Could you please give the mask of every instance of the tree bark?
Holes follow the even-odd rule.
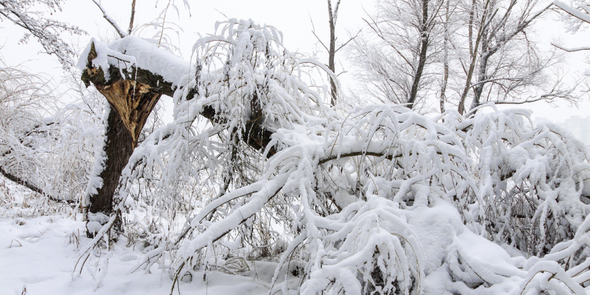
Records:
[[[110,109],[107,120],[105,144],[103,148],[106,154],[106,158],[103,169],[99,176],[102,180],[103,184],[96,193],[88,196],[89,202],[88,211],[92,214],[100,213],[108,216],[114,212],[114,196],[123,170],[127,164],[137,144],[139,135],[149,116],[162,94],[149,85],[122,77],[120,70],[113,67],[109,68],[110,80],[106,81],[103,69],[92,67],[92,61],[97,55],[93,43],[88,58],[87,68],[82,75],[82,80],[88,86],[91,82],[100,93],[104,95],[110,105]],[[93,237],[95,232],[88,227],[87,236]],[[105,219],[96,218],[101,222]],[[96,221],[89,218],[88,221]],[[120,225],[115,225],[116,229]]]
[[[329,56],[329,60],[328,67],[334,74],[336,73],[335,66],[336,42],[336,37],[335,28],[337,19],[338,9],[340,4],[340,0],[337,1],[336,7],[332,10],[332,5],[330,0],[328,0],[329,18],[330,37],[329,52],[328,50]],[[331,105],[335,107],[337,100],[337,90],[336,83],[333,77],[330,77],[331,97]]]
[[[105,162],[104,168],[99,177],[103,180],[103,184],[96,195],[90,195],[89,213],[102,213],[109,216],[113,211],[113,198],[123,170],[128,162],[130,157],[133,152],[135,144],[133,138],[115,109],[111,106],[107,121],[107,127],[105,144],[104,148],[107,158]]]
[[[420,36],[421,40],[420,45],[420,51],[418,57],[418,62],[415,73],[413,79],[411,88],[410,93],[407,104],[406,104],[408,108],[413,109],[417,99],[418,93],[420,86],[420,81],[423,75],[423,72],[427,62],[427,55],[429,44],[429,36],[431,28],[429,23],[429,19],[428,10],[430,0],[421,0],[422,8],[422,13],[420,22]]]
[[[471,9],[470,7],[469,16],[468,32],[470,61],[468,70],[466,74],[465,84],[458,106],[458,110],[459,114],[463,115],[465,111],[465,101],[469,92],[471,88],[471,82],[475,67],[478,54],[479,43],[480,43],[482,31],[484,27],[483,24],[485,21],[486,14],[484,10],[481,20],[480,28],[478,29],[477,36],[475,42],[473,40],[473,34],[474,20],[476,5],[476,1],[472,0]],[[490,2],[487,0],[486,4]]]

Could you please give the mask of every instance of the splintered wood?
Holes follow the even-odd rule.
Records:
[[[139,135],[146,122],[149,115],[163,94],[155,91],[150,85],[127,79],[116,73],[116,78],[106,81],[104,73],[102,69],[92,65],[92,60],[98,55],[93,43],[88,58],[87,68],[82,79],[88,86],[90,81],[104,97],[105,96],[110,104],[115,110],[123,122],[126,128],[130,133],[133,139],[133,148],[137,145]]]
[[[98,91],[106,97],[109,102],[115,109],[127,129],[131,134],[133,138],[135,147],[141,131],[146,122],[149,115],[162,95],[163,94],[151,92],[151,86],[130,80],[120,80],[108,85],[95,85]]]

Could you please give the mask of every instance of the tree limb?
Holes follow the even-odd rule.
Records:
[[[103,16],[108,23],[111,24],[121,38],[123,38],[128,35],[128,34],[121,29],[112,18],[108,15],[104,9],[96,0],[92,0],[96,6],[100,9],[103,14]],[[130,25],[130,32],[133,24],[134,10],[135,1],[133,1],[133,7],[131,20]]]
[[[585,51],[590,50],[590,47],[586,47],[570,48],[566,48],[561,46],[554,43],[551,43],[551,45],[561,50],[568,52],[572,52]]]
[[[0,174],[17,185],[21,185],[34,192],[42,195],[53,201],[58,202],[65,202],[69,204],[77,203],[73,200],[69,200],[57,198],[47,193],[42,189],[38,187],[32,183],[17,176],[7,171],[0,165]]]

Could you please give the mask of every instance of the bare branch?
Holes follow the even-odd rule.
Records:
[[[133,0],[132,3],[131,11],[130,20],[128,31],[129,36],[132,32],[134,24],[135,12],[136,0]]]
[[[568,48],[558,45],[554,43],[551,43],[551,45],[561,50],[568,52],[574,52],[590,50],[590,47],[584,47],[572,48]]]
[[[564,91],[566,92],[550,93],[544,94],[536,98],[531,99],[527,99],[523,101],[497,101],[493,102],[494,104],[499,105],[518,105],[532,103],[544,100],[547,101],[551,101],[555,99],[556,98],[566,98],[570,97],[570,95],[571,91]]]
[[[362,31],[362,30],[363,29],[359,30],[355,36],[350,38],[349,40],[344,43],[339,47],[334,51],[337,52],[339,51],[348,44],[359,36]]]
[[[11,173],[6,170],[0,165],[0,173],[2,176],[18,185],[24,186],[26,188],[34,192],[44,196],[51,200],[56,202],[60,202],[75,203],[75,201],[62,199],[55,197],[47,193],[42,189],[38,187],[34,184],[16,175]]]
[[[125,38],[128,34],[122,30],[112,18],[107,14],[105,10],[96,0],[92,0],[95,5],[100,9],[103,14],[103,16],[108,23],[111,24],[121,38]],[[130,31],[133,21],[134,9],[132,15],[130,26]],[[135,1],[132,3],[135,4]]]
[[[326,51],[329,51],[328,47],[321,41],[320,37],[316,34],[314,30],[312,30],[312,34],[315,36],[318,41]]]

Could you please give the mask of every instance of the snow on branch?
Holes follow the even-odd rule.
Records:
[[[103,14],[103,16],[111,26],[115,27],[114,28],[117,32],[121,39],[127,36],[128,35],[125,31],[121,29],[113,18],[109,15],[107,13],[100,3],[95,0],[93,0],[94,4],[100,9]]]
[[[578,19],[587,23],[590,23],[590,19],[589,10],[588,6],[587,6],[583,4],[581,5],[584,9],[586,13],[578,11],[578,10],[571,6],[560,1],[555,0],[553,3],[554,4],[567,13]]]
[[[64,32],[76,35],[85,34],[82,30],[77,27],[73,26],[54,20],[46,18],[39,14],[30,12],[29,8],[34,5],[37,1],[21,0],[2,0],[0,3],[0,19],[6,19],[27,31],[27,33],[21,40],[21,42],[26,42],[32,34],[43,47],[46,53],[56,56],[66,71],[76,64],[74,60],[77,54],[59,35]],[[49,8],[50,12],[61,11],[61,0],[50,0],[48,1],[38,1]]]

